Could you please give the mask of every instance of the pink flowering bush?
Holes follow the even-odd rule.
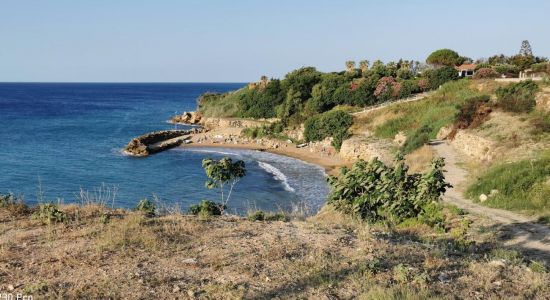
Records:
[[[390,100],[391,98],[395,98],[399,97],[402,87],[400,83],[395,80],[395,78],[386,76],[381,78],[378,82],[376,88],[374,92],[374,96],[381,100]]]

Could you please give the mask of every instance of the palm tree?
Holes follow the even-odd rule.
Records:
[[[345,66],[346,64],[346,70],[349,72],[353,71],[355,69],[355,65],[356,65],[355,61],[353,61],[349,60],[351,61],[346,61]]]
[[[361,60],[359,64],[360,68],[363,73],[367,71],[369,67],[370,62],[367,60]]]

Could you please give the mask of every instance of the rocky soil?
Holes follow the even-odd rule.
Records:
[[[450,229],[448,233],[438,233],[424,226],[414,225],[394,229],[367,225],[347,218],[328,209],[309,219],[286,222],[255,222],[236,217],[214,217],[205,219],[177,214],[153,217],[146,217],[137,212],[115,211],[96,206],[72,206],[60,208],[68,214],[65,223],[45,223],[26,214],[0,207],[0,292],[19,293],[39,299],[43,298],[206,299],[389,299],[425,299],[435,297],[442,299],[467,299],[514,298],[547,299],[550,295],[549,274],[511,250],[500,248],[491,241],[492,237],[472,226],[463,226],[476,220],[449,214],[449,221],[456,230]]]

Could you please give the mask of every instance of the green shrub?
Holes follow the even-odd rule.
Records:
[[[408,174],[408,167],[404,163],[402,155],[397,155],[394,168],[387,166],[376,158],[367,163],[362,160],[355,163],[351,169],[343,168],[339,177],[329,176],[328,181],[332,188],[328,200],[329,204],[342,211],[372,222],[383,221],[393,221],[400,222],[406,219],[415,218],[422,218],[438,223],[439,218],[435,212],[438,207],[432,206],[432,202],[437,202],[441,196],[450,185],[445,182],[442,169],[444,165],[443,159],[435,159],[430,170],[424,174]]]
[[[531,124],[533,128],[532,133],[535,134],[550,133],[550,114],[544,113],[540,112],[542,113],[539,113],[535,114],[531,120]]]
[[[496,260],[503,260],[513,264],[519,264],[523,262],[523,258],[518,251],[500,248],[496,248],[491,251],[490,255],[491,259]]]
[[[0,194],[0,208],[6,209],[11,214],[16,216],[21,215],[27,214],[29,212],[29,208],[28,206],[24,204],[22,197],[18,197],[12,194],[13,193],[10,193],[6,194]]]
[[[425,72],[425,76],[428,80],[431,89],[436,89],[446,83],[450,81],[456,80],[459,78],[458,73],[454,67],[443,67],[436,69],[428,70]]]
[[[419,221],[432,227],[440,230],[444,230],[445,222],[445,217],[443,213],[441,204],[436,202],[430,202],[432,203],[427,203],[417,217]]]
[[[416,130],[410,135],[407,138],[403,146],[403,152],[406,154],[410,153],[426,144],[430,141],[433,130],[434,131],[432,127],[428,125],[425,125],[420,128]]]
[[[398,282],[403,284],[408,282],[410,278],[411,274],[410,269],[401,263],[393,267],[393,276],[394,280]]]
[[[540,273],[547,273],[548,271],[546,266],[544,262],[532,260],[529,264],[528,266],[533,272]]]
[[[261,211],[257,211],[249,215],[248,218],[251,221],[264,221],[265,219],[265,212]]]
[[[33,215],[34,218],[48,224],[53,223],[62,223],[66,221],[67,217],[66,213],[59,209],[59,205],[52,203],[44,203],[39,205]]]
[[[193,215],[208,216],[221,215],[226,208],[226,206],[221,204],[206,200],[202,200],[201,203],[192,205],[189,208],[189,213]]]
[[[343,141],[349,136],[348,130],[353,122],[353,117],[349,114],[340,110],[333,110],[312,117],[306,120],[304,134],[306,141],[317,141],[325,139],[327,137],[333,137],[332,145],[338,150],[339,150]]]
[[[288,221],[288,217],[285,214],[281,213],[266,213],[262,211],[257,211],[250,214],[249,213],[248,219],[251,221]]]
[[[285,127],[279,122],[271,124],[253,127],[249,127],[245,128],[240,133],[245,136],[253,139],[267,137],[274,138],[278,138],[280,139],[285,138],[281,134]]]
[[[0,208],[4,208],[15,204],[16,203],[17,203],[16,197],[12,194],[10,193],[8,194],[0,194]]]
[[[282,103],[283,103],[285,97],[285,93],[281,86],[280,80],[272,79],[267,84],[265,87],[258,87],[254,89],[248,89],[240,95],[238,103],[239,103],[239,111],[238,116],[248,118],[270,118],[276,116],[276,107]]]
[[[550,72],[550,63],[546,62],[541,62],[543,63],[536,63],[531,65],[530,68],[535,72]]]
[[[519,69],[517,66],[509,64],[496,64],[494,68],[497,73],[508,76],[509,77],[514,77],[518,75],[519,73]]]
[[[535,82],[528,80],[517,83],[513,83],[507,86],[498,88],[496,91],[497,99],[498,97],[498,106],[505,110],[505,111],[521,113],[522,112],[529,112],[536,106],[535,95],[538,90],[538,86]]]
[[[145,215],[150,216],[154,216],[156,211],[156,205],[151,201],[147,199],[144,199],[140,200],[135,209],[137,211],[143,212]]]

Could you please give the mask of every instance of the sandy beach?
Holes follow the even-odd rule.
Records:
[[[240,138],[238,142],[226,142],[224,138],[211,138],[217,136],[239,136],[240,130],[235,130],[235,128],[226,128],[213,130],[206,133],[193,134],[190,139],[191,143],[181,145],[180,147],[187,148],[206,147],[229,148],[265,151],[275,154],[282,155],[298,159],[310,163],[318,165],[324,168],[326,173],[332,175],[336,174],[341,166],[350,166],[351,162],[341,159],[338,154],[322,153],[308,147],[298,148],[293,144],[278,140],[266,139],[262,139],[262,142]],[[272,147],[275,143],[277,147]]]

